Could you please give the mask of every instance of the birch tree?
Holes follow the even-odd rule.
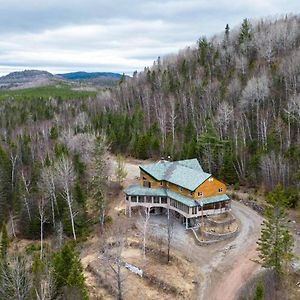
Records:
[[[55,176],[53,168],[50,166],[48,167],[44,166],[41,173],[40,189],[41,189],[43,193],[45,193],[50,201],[51,210],[52,216],[52,222],[54,227],[56,227],[56,223],[55,218],[56,217],[55,210],[57,210],[57,209],[56,188],[54,176]]]
[[[63,198],[66,202],[69,210],[69,215],[72,228],[73,238],[75,241],[76,239],[75,223],[74,221],[75,215],[76,215],[74,211],[73,202],[72,190],[74,186],[75,179],[75,175],[73,165],[71,160],[67,157],[64,156],[58,160],[55,165],[57,183],[61,188],[62,191],[61,194]]]
[[[148,229],[148,225],[150,218],[150,208],[145,208],[144,212],[143,225],[143,258],[146,259],[146,245]]]
[[[40,225],[40,260],[44,259],[43,258],[43,243],[44,227],[44,223],[45,223],[47,219],[46,215],[47,201],[42,195],[41,197],[38,201],[38,206]]]
[[[14,253],[12,256],[7,258],[7,262],[4,267],[2,264],[0,267],[0,299],[7,299],[26,300],[29,295],[32,284],[31,275],[28,261],[18,253]]]
[[[120,154],[118,154],[116,158],[117,165],[116,167],[115,174],[118,182],[121,187],[123,182],[126,178],[127,174],[127,172],[125,168],[125,161],[124,157]]]

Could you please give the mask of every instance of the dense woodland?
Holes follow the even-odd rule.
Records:
[[[121,151],[142,158],[171,155],[173,159],[182,158],[197,157],[207,171],[214,173],[230,183],[236,182],[258,186],[264,185],[268,189],[272,189],[278,181],[284,186],[296,184],[299,178],[300,152],[300,48],[300,16],[290,16],[278,19],[268,19],[251,22],[245,19],[241,27],[232,29],[227,25],[223,34],[217,35],[210,39],[204,37],[200,38],[196,46],[187,48],[174,55],[156,60],[151,68],[145,68],[144,72],[134,74],[133,79],[121,83],[117,89],[101,96],[106,109],[98,119],[95,126],[106,129],[114,151]]]
[[[4,265],[19,266],[29,273],[21,256],[7,257],[8,236],[13,237],[42,240],[38,252],[41,259],[36,259],[35,274],[42,274],[50,281],[56,277],[52,295],[45,299],[59,298],[64,293],[70,295],[80,290],[83,299],[87,297],[80,264],[73,247],[68,244],[62,246],[66,240],[79,241],[87,237],[92,226],[100,221],[102,228],[108,218],[105,213],[106,177],[105,154],[107,150],[144,159],[170,156],[174,159],[197,157],[205,169],[229,183],[260,187],[271,190],[278,182],[291,193],[297,193],[300,177],[300,16],[289,16],[284,18],[255,21],[244,20],[240,27],[232,29],[227,25],[223,33],[210,39],[201,37],[195,46],[186,48],[177,54],[157,59],[152,66],[139,73],[135,72],[132,78],[123,77],[117,87],[104,90],[97,94],[63,89],[61,94],[48,89],[9,92],[0,94],[0,224],[3,224],[1,254]],[[74,278],[69,274],[63,274],[66,266],[60,257],[63,250],[74,266]],[[35,291],[41,295],[40,283],[34,279],[26,284],[28,298]],[[10,291],[2,281],[0,285],[0,298],[8,295],[4,291]],[[43,249],[43,240],[52,237],[52,247]],[[10,278],[15,270],[3,268]],[[98,209],[91,212],[88,208],[88,202]],[[43,257],[52,257],[44,262]],[[58,278],[66,278],[63,283]]]

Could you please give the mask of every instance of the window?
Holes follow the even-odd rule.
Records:
[[[161,187],[163,184],[163,182],[161,180],[160,183]]]
[[[138,199],[139,204],[140,203],[144,203],[144,196],[139,196]]]
[[[129,196],[127,194],[126,196],[126,200],[128,201],[129,200]]]
[[[202,197],[203,196],[203,192],[198,192],[198,197]]]
[[[152,197],[150,196],[146,196],[146,202],[148,203],[152,203]]]
[[[223,192],[223,188],[220,188],[218,189],[219,193]]]
[[[194,193],[191,191],[190,194],[191,195],[193,196]]]
[[[137,202],[137,196],[131,196],[131,202]]]
[[[167,204],[167,197],[161,197],[161,203],[163,204]]]
[[[154,203],[159,203],[159,197],[155,196],[154,199]]]
[[[178,188],[180,189],[178,190],[183,191],[183,188],[181,187]]]
[[[192,214],[197,214],[197,205],[196,207],[192,207]]]

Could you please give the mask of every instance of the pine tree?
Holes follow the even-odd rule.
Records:
[[[285,210],[286,204],[286,198],[284,192],[278,184],[272,193],[271,191],[267,196],[267,201],[269,205],[266,209],[265,214],[265,220],[262,224],[261,237],[257,243],[260,254],[259,256],[262,261],[262,266],[269,268],[273,268],[276,272],[279,275],[283,273],[285,268],[292,258],[293,256],[292,252],[293,244],[292,234],[288,230]]]
[[[90,188],[91,195],[99,212],[99,218],[101,229],[102,231],[103,229],[105,217],[106,199],[106,178],[107,168],[105,160],[105,156],[108,146],[104,137],[97,137],[94,147],[93,160],[93,176],[91,182],[91,190]]]
[[[245,42],[250,40],[251,38],[251,31],[250,24],[247,18],[245,19],[244,19],[240,30],[239,39],[239,43],[241,44]]]
[[[9,246],[10,242],[7,231],[6,226],[7,225],[3,224],[2,231],[1,243],[0,246],[1,260],[5,260],[7,255],[7,253]]]
[[[83,299],[88,299],[88,295],[85,283],[82,266],[79,258],[75,251],[73,246],[68,243],[62,247],[60,251],[54,254],[52,262],[54,278],[56,285],[58,293],[59,294],[63,293],[64,288],[71,288],[76,289]]]
[[[264,287],[262,282],[260,281],[259,281],[256,286],[255,294],[253,300],[263,300],[264,298]]]
[[[120,154],[118,154],[117,157],[117,164],[115,172],[116,177],[119,184],[121,186],[127,175],[127,172],[125,168],[125,161],[124,157]]]

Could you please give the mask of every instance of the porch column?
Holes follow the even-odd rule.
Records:
[[[201,206],[202,220],[202,227],[204,227],[204,218],[203,205]]]
[[[188,218],[185,217],[186,223],[186,229],[188,229]]]
[[[129,196],[129,200],[128,209],[128,215],[130,219],[131,217],[131,196]]]

